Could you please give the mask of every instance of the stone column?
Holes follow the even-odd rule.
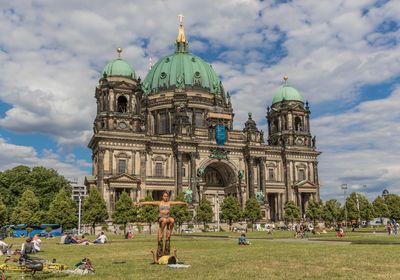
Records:
[[[281,195],[279,192],[277,195],[277,203],[278,201],[277,210],[277,220],[280,221],[281,221],[281,206],[282,204]]]
[[[302,197],[300,192],[298,190],[297,195],[297,204],[299,208],[300,212],[301,219],[303,217],[302,204]]]
[[[249,192],[248,194],[248,198],[255,198],[253,182],[253,165],[252,160],[253,160],[250,156],[248,160],[247,159],[248,175],[248,188]]]
[[[143,185],[145,184],[146,180],[146,151],[140,151],[140,178]],[[146,194],[146,192],[141,192],[140,195],[140,199],[144,199]]]
[[[98,148],[98,152],[97,153],[98,157],[97,166],[97,186],[98,190],[102,195],[103,199],[104,197],[104,159],[105,149],[101,148]]]
[[[274,194],[274,218],[275,222],[278,221],[279,218],[277,217],[279,217],[278,212],[278,194]]]
[[[178,152],[176,157],[177,165],[177,189],[176,193],[177,195],[183,191],[182,186],[182,152]]]
[[[190,166],[191,168],[190,177],[189,181],[191,185],[192,195],[192,202],[199,202],[200,200],[198,197],[197,189],[197,185],[196,181],[197,177],[196,170],[196,157],[195,153],[191,153],[190,156]]]
[[[259,174],[259,188],[264,194],[265,195],[265,163],[265,159],[263,158],[262,157],[259,161]]]

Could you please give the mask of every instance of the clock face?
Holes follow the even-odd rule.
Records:
[[[119,127],[123,129],[127,127],[126,123],[124,122],[120,122],[119,125]]]
[[[298,140],[297,138],[297,144],[301,145],[303,142],[303,140],[299,138]]]

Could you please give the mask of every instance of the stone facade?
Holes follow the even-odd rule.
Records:
[[[257,197],[262,201],[262,210],[265,221],[281,221],[284,217],[284,204],[290,200],[296,201],[303,215],[310,199],[319,199],[318,158],[319,153],[315,148],[315,139],[311,137],[309,117],[310,113],[308,103],[296,100],[283,100],[274,104],[267,110],[268,130],[267,144],[264,140],[264,132],[259,130],[250,113],[242,131],[233,129],[233,110],[228,93],[224,92],[222,84],[218,93],[213,93],[195,83],[163,87],[150,94],[145,94],[140,78],[117,76],[109,76],[104,73],[95,92],[97,104],[97,115],[93,126],[94,134],[88,146],[93,152],[92,156],[93,164],[92,176],[85,177],[86,186],[96,186],[105,199],[109,211],[113,211],[117,200],[124,189],[128,192],[134,201],[142,200],[150,192],[155,200],[160,199],[163,191],[168,191],[172,199],[179,193],[189,189],[193,191],[194,206],[204,194],[215,207],[218,195],[221,199],[231,194],[236,197],[244,208],[247,199]],[[226,139],[223,146],[216,145],[216,127],[224,127]]]

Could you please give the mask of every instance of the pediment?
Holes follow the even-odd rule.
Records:
[[[107,178],[106,181],[112,183],[112,182],[127,183],[140,183],[141,181],[140,179],[135,176],[130,175],[125,173],[121,174],[120,174]]]
[[[316,185],[308,180],[302,180],[295,184],[296,187],[300,188],[315,187],[316,187]]]

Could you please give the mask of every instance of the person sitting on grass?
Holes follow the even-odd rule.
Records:
[[[241,245],[250,245],[250,242],[246,241],[246,236],[244,233],[239,237],[238,242],[238,244]]]
[[[34,245],[32,241],[32,238],[28,237],[26,240],[26,243],[22,244],[21,255],[25,256],[29,254],[35,254],[37,253],[35,249]]]
[[[33,237],[32,242],[34,245],[35,250],[38,252],[41,250],[41,245],[42,241],[39,239],[39,235],[37,234],[36,233]]]
[[[99,244],[103,244],[107,242],[108,242],[108,240],[105,234],[103,233],[105,232],[101,232],[100,236],[97,237],[96,240],[93,241],[93,243]]]
[[[65,244],[77,244],[78,242],[73,238],[71,233],[69,233],[66,237],[64,243]]]
[[[81,245],[90,245],[93,243],[89,242],[89,241],[85,233],[84,235],[83,233],[82,237],[79,242]]]
[[[174,254],[173,256],[167,255],[165,255],[157,259],[156,253],[154,248],[152,248],[151,251],[153,258],[154,264],[159,264],[163,265],[172,264],[177,264],[178,260],[177,255],[177,248],[174,248]]]
[[[1,236],[0,239],[0,256],[7,254],[7,256],[11,255],[11,254],[10,250],[13,245],[14,244],[9,244],[5,243],[3,238]]]

